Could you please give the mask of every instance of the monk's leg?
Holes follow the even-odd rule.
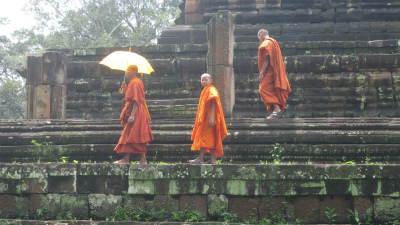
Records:
[[[147,164],[146,157],[146,155],[144,154],[140,154],[141,159],[140,160],[139,164]]]
[[[210,163],[213,164],[218,164],[215,153],[215,149],[210,149]]]
[[[281,110],[278,104],[273,104],[273,111],[276,112],[280,112]]]
[[[126,153],[122,159],[114,162],[112,163],[116,164],[129,164],[129,153]]]
[[[201,148],[200,150],[199,157],[198,155],[197,159],[191,160],[189,160],[190,163],[199,164],[204,164],[204,158],[205,150],[206,150],[205,148]]]

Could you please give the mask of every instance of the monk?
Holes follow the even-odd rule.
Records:
[[[288,95],[291,91],[289,83],[287,78],[283,60],[280,48],[276,40],[270,38],[267,30],[261,29],[258,33],[258,37],[262,44],[259,47],[258,59],[259,73],[259,89],[261,97],[264,103],[267,107],[267,111],[272,114],[267,119],[274,119],[280,116],[282,110],[286,109],[286,102]]]
[[[114,162],[114,164],[129,164],[129,157],[135,155],[140,155],[140,160],[139,164],[147,164],[146,159],[146,148],[149,142],[153,140],[153,136],[151,130],[149,122],[150,117],[145,100],[145,88],[143,82],[137,77],[138,67],[134,65],[130,65],[126,71],[125,76],[130,79],[128,87],[125,82],[122,83],[122,87],[126,92],[125,99],[126,103],[120,117],[122,126],[124,126],[121,136],[117,145],[114,150],[119,154],[124,155],[122,159]]]
[[[200,151],[199,155],[196,159],[188,161],[191,163],[200,164],[204,164],[204,156],[205,152],[210,153],[210,164],[218,164],[216,157],[223,157],[223,150],[222,141],[227,135],[227,131],[222,108],[218,92],[216,88],[212,85],[212,77],[208,74],[203,74],[201,77],[201,83],[203,87],[199,102],[197,115],[191,139],[193,142],[191,149],[194,151]]]

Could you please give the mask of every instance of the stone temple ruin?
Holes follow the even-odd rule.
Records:
[[[298,219],[310,224],[331,222],[326,216],[326,208],[335,209],[337,223],[347,223],[351,212],[357,212],[359,221],[389,222],[400,218],[400,67],[400,3],[395,0],[187,0],[181,5],[182,13],[174,25],[164,30],[158,40],[158,45],[84,49],[51,49],[41,55],[28,55],[27,86],[27,120],[0,120],[0,217],[9,219],[18,218],[36,219],[38,209],[48,209],[47,219],[64,218],[68,214],[83,220],[104,220],[113,215],[118,208],[156,210],[164,209],[171,212],[187,209],[198,211],[212,220],[218,220],[223,212],[236,213],[240,219],[268,218],[279,213],[291,221]],[[142,78],[146,87],[146,98],[152,118],[151,125],[155,140],[148,145],[148,161],[153,162],[183,163],[177,164],[129,165],[105,164],[116,157],[113,150],[122,131],[118,118],[123,105],[123,95],[118,92],[124,74],[98,64],[108,54],[117,50],[130,49],[148,58],[156,72]],[[207,71],[213,75],[214,82],[221,94],[229,135],[224,141],[225,155],[220,166],[184,164],[195,155],[190,149],[190,137],[197,109],[198,98],[201,92],[200,75]],[[259,96],[257,56],[258,46],[257,31],[264,27],[280,44],[292,92],[289,96],[285,118],[272,121],[265,121],[266,109]],[[19,224],[23,222],[12,220],[0,220],[0,224]],[[276,159],[280,164],[259,164]],[[357,222],[353,216],[351,223]]]

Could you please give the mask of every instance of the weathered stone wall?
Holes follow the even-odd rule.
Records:
[[[399,66],[400,54],[361,54],[357,56],[319,55],[286,56],[284,60],[287,74],[292,90],[287,101],[287,109],[284,116],[291,117],[346,117],[377,116],[398,117],[400,111]],[[258,73],[257,58],[245,57],[235,58],[234,66],[236,78],[236,104],[234,110],[237,117],[260,117],[266,115],[266,109],[259,97],[258,86]],[[251,68],[245,67],[251,64]]]
[[[113,215],[119,206],[131,211],[140,209],[157,211],[164,209],[168,212],[176,212],[186,209],[195,210],[213,219],[218,219],[223,212],[235,213],[241,219],[249,219],[251,215],[256,218],[267,218],[278,214],[288,216],[289,220],[301,219],[311,223],[329,223],[325,214],[327,207],[332,207],[337,215],[335,219],[337,223],[346,223],[351,210],[358,212],[360,223],[371,219],[377,222],[389,221],[399,217],[400,197],[398,190],[399,180],[398,165],[216,165],[144,165],[68,164],[24,164],[20,165],[0,164],[1,173],[0,178],[0,211],[1,217],[15,218],[27,215],[31,218],[37,217],[37,209],[47,208],[49,218],[54,219],[58,216],[65,217],[67,213],[80,219],[104,219]]]
[[[288,75],[293,91],[288,100],[288,117],[347,116],[351,117],[368,116],[386,116],[395,117],[400,116],[398,112],[399,92],[398,88],[399,54],[392,54],[400,48],[399,40],[384,40],[386,41],[310,42],[280,42],[284,56]],[[146,87],[146,97],[153,118],[195,118],[198,100],[201,90],[199,78],[202,73],[207,72],[206,61],[208,45],[201,45],[179,44],[181,45],[133,46],[133,50],[148,58],[157,73],[142,77]],[[69,56],[68,73],[68,88],[67,118],[84,118],[89,119],[96,118],[117,119],[123,104],[123,95],[118,92],[120,84],[123,80],[123,72],[111,70],[97,63],[111,52],[117,50],[127,50],[128,46],[123,48],[102,48],[82,50],[77,49],[63,50]],[[233,67],[235,71],[235,79],[237,100],[235,110],[237,116],[254,117],[265,117],[265,108],[258,95],[258,82],[256,78],[258,71],[256,56],[259,43],[236,43]],[[312,54],[332,54],[330,55],[310,55]],[[252,110],[248,110],[249,104]]]
[[[171,44],[186,43],[199,44],[207,42],[204,26],[215,14],[219,10],[230,10],[234,16],[236,25],[235,38],[236,42],[258,42],[257,31],[262,28],[268,29],[271,36],[279,41],[327,41],[334,40],[339,41],[398,39],[400,32],[400,6],[396,0],[370,0],[366,1],[354,0],[345,1],[339,0],[308,0],[304,1],[282,0],[269,0],[265,1],[255,0],[191,0],[186,7],[188,19],[185,26],[173,26],[164,30],[158,40],[158,44]]]

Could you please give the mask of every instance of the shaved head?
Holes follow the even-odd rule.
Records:
[[[209,79],[212,79],[211,75],[206,73],[204,73],[201,77],[201,78],[205,77],[209,77]]]

